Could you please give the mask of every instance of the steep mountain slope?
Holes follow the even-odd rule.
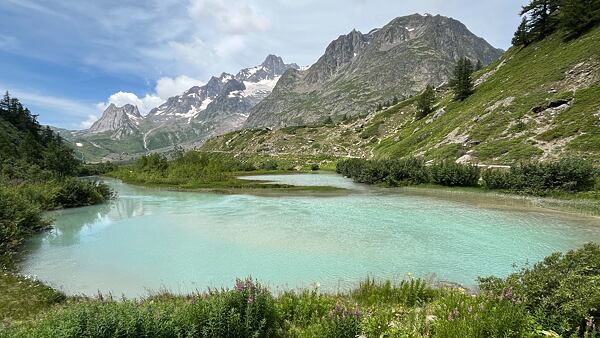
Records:
[[[76,132],[64,132],[60,133],[72,143],[83,158],[90,161],[128,159],[153,150],[167,151],[176,146],[194,147],[195,144],[200,144],[210,137],[239,129],[247,119],[249,110],[270,94],[280,77],[286,70],[300,68],[295,64],[287,64],[278,56],[268,55],[262,64],[255,67],[243,69],[236,75],[224,73],[218,77],[212,77],[206,85],[193,87],[182,94],[168,99],[165,103],[151,111],[146,117],[142,117],[136,107],[129,105],[118,107],[111,104],[96,123],[90,129]]]
[[[463,102],[454,102],[447,87],[438,88],[436,112],[421,120],[415,120],[416,106],[414,97],[383,111],[325,126],[285,128],[280,130],[261,129],[236,132],[221,136],[207,142],[203,149],[209,151],[221,151],[239,154],[292,156],[300,154],[370,157],[395,157],[418,155],[430,159],[451,159],[463,162],[505,164],[534,158],[549,159],[577,155],[600,160],[600,27],[575,40],[565,43],[558,34],[524,48],[511,48],[501,59],[475,74],[477,87],[474,94]]]
[[[448,80],[455,62],[463,56],[487,64],[499,58],[503,51],[494,48],[484,40],[474,35],[460,22],[447,17],[416,14],[395,19],[382,28],[363,34],[355,30],[331,43],[321,58],[306,71],[291,70],[285,73],[271,95],[254,108],[244,126],[251,127],[269,127],[274,128],[318,122],[330,117],[339,121],[343,116],[351,117],[371,111],[382,101],[396,96],[405,97],[418,93],[428,84],[440,85]]]
[[[118,107],[111,103],[103,113],[100,119],[91,126],[88,131],[90,133],[112,132],[112,137],[117,140],[121,139],[127,136],[134,134],[138,132],[140,123],[143,119],[137,107],[129,104],[122,107]]]

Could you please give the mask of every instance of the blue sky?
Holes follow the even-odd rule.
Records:
[[[439,14],[455,18],[466,24],[473,32],[499,48],[508,48],[514,31],[520,20],[517,13],[524,0],[423,0],[417,1],[385,0],[119,0],[1,0],[0,5],[0,91],[9,90],[39,116],[40,122],[70,129],[80,129],[90,125],[109,102],[119,104],[132,103],[138,105],[143,114],[168,98],[225,71],[232,72],[258,64],[270,53],[282,56],[286,62],[309,65],[316,61],[331,40],[356,28],[364,32],[382,26],[395,17],[415,13]]]

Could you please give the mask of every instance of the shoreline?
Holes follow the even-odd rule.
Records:
[[[467,203],[476,207],[525,212],[535,212],[535,211],[560,214],[573,217],[600,219],[600,201],[574,196],[571,198],[564,198],[544,196],[522,195],[500,191],[486,190],[479,188],[458,188],[430,185],[423,185],[419,186],[413,186],[393,188],[383,188],[392,193],[407,193],[434,198],[440,198],[458,202]]]

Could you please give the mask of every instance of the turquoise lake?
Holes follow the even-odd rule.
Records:
[[[133,297],[145,296],[150,291],[166,289],[181,293],[213,287],[232,286],[236,277],[252,276],[275,290],[286,288],[309,287],[318,283],[325,290],[347,289],[366,277],[402,279],[408,274],[475,286],[477,276],[497,275],[504,276],[515,270],[513,264],[535,263],[552,252],[572,249],[591,241],[600,242],[600,219],[539,210],[483,207],[468,202],[433,196],[425,196],[401,190],[397,192],[354,184],[349,180],[333,174],[306,174],[267,177],[263,179],[298,185],[330,185],[353,189],[350,194],[335,197],[229,195],[189,192],[174,192],[133,186],[110,180],[109,184],[118,192],[118,199],[106,205],[61,211],[51,214],[55,221],[53,230],[35,237],[27,243],[20,267],[23,273],[34,275],[69,294],[95,295],[98,291]]]

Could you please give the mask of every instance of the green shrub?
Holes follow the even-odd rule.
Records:
[[[53,311],[38,322],[33,322],[32,325],[18,327],[10,333],[16,337],[140,337],[273,337],[278,333],[280,323],[274,304],[274,300],[270,293],[250,279],[238,280],[233,290],[210,291],[202,295],[195,295],[186,300],[165,296],[166,299],[150,299],[145,302],[127,301],[116,302],[103,299],[80,302],[61,310]]]
[[[429,182],[430,180],[429,173],[425,165],[425,162],[421,159],[411,157],[403,159],[390,161],[388,163],[390,169],[390,175],[387,180],[389,184],[393,186],[404,185],[416,185]]]
[[[458,337],[512,337],[519,338],[527,336],[531,332],[528,315],[524,305],[517,302],[511,295],[507,294],[503,297],[470,296],[453,290],[443,297],[437,302],[434,313],[433,326],[434,336],[451,338]]]
[[[18,188],[6,188],[0,187],[0,255],[9,254],[16,249],[26,235],[45,229],[49,223],[43,219],[41,210],[38,204],[33,203],[18,192]]]
[[[362,334],[366,337],[432,337],[431,323],[428,319],[427,312],[421,308],[412,308],[400,306],[393,307],[387,306],[380,306],[369,309],[366,313],[361,323]]]
[[[336,305],[336,299],[330,296],[321,294],[315,289],[311,290],[303,290],[299,292],[289,291],[284,292],[278,299],[276,304],[277,310],[286,326],[294,325],[297,328],[306,328],[316,321],[318,321],[328,315],[329,311]]]
[[[509,171],[502,171],[495,169],[489,169],[484,171],[482,178],[486,187],[490,189],[501,189],[541,195],[554,191],[573,192],[589,191],[594,189],[598,171],[593,165],[591,161],[580,159],[563,159],[556,162],[531,162],[521,163],[512,167]]]
[[[382,183],[392,186],[406,185],[426,183],[429,181],[429,175],[427,169],[423,160],[414,158],[407,158],[396,160],[374,160],[350,159],[338,162],[336,168],[336,172],[350,178],[359,183],[375,184]]]
[[[362,314],[360,309],[357,305],[353,307],[343,305],[338,302],[333,309],[329,311],[326,317],[322,319],[320,323],[316,326],[317,330],[312,331],[310,336],[328,338],[354,338],[360,335],[361,331],[360,326],[360,322]]]
[[[556,253],[546,258],[531,268],[526,268],[503,279],[492,277],[480,278],[480,286],[483,291],[496,297],[507,292],[514,293],[514,297],[525,304],[530,313],[534,316],[537,323],[547,330],[552,330],[566,336],[588,330],[588,321],[600,319],[600,246],[596,244],[587,244],[582,249],[570,251],[566,254]]]
[[[271,171],[277,170],[278,169],[278,165],[276,161],[274,160],[266,160],[258,164],[257,168],[260,170]]]
[[[480,168],[476,166],[468,164],[461,164],[445,161],[432,165],[430,168],[432,182],[440,185],[454,187],[452,186],[469,187],[479,186],[478,185],[481,173]]]
[[[488,189],[492,190],[497,189],[510,189],[511,186],[515,186],[511,182],[512,176],[510,172],[506,170],[497,169],[487,169],[482,171],[482,178],[483,186]]]
[[[367,306],[389,304],[403,305],[413,307],[418,305],[422,305],[433,300],[438,292],[432,288],[424,281],[420,279],[412,279],[408,281],[402,281],[397,285],[393,285],[390,280],[383,282],[377,282],[373,279],[368,279],[360,283],[358,288],[351,293],[352,298],[361,304]]]
[[[93,205],[102,203],[108,200],[112,197],[112,193],[109,187],[103,183],[95,181],[88,181],[75,178],[68,178],[59,183],[59,188],[54,198],[54,205],[58,207],[69,208]]]
[[[351,178],[358,176],[365,166],[368,160],[358,159],[348,159],[338,162],[336,165],[336,172],[344,176]]]

